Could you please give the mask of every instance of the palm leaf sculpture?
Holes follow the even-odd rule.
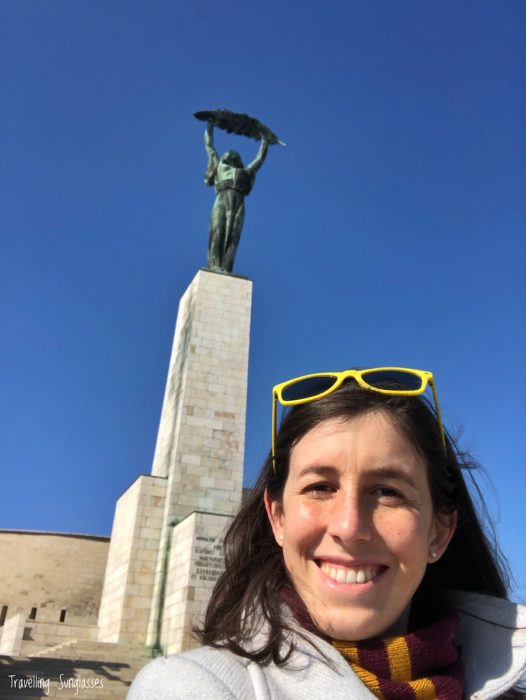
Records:
[[[255,118],[243,113],[238,113],[223,109],[218,109],[214,110],[194,112],[194,117],[199,120],[209,123],[229,133],[246,136],[255,140],[260,140],[263,138],[271,145],[285,145],[271,129]]]

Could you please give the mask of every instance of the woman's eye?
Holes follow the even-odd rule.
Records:
[[[396,489],[389,487],[383,486],[375,488],[372,492],[372,494],[382,501],[392,503],[396,502],[400,502],[404,500],[404,496],[401,492]]]
[[[321,497],[331,494],[336,489],[333,485],[323,482],[308,485],[304,490],[305,492],[314,496]]]

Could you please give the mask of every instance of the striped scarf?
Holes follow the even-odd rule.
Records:
[[[332,641],[320,633],[314,624],[303,602],[294,589],[285,585],[279,593],[301,626],[328,641],[346,658],[356,674],[374,695],[381,700],[462,700],[464,677],[459,651],[454,643],[454,635],[460,622],[454,613],[431,625],[403,636],[352,643]]]
[[[463,674],[459,652],[454,643],[453,638],[458,625],[458,617],[453,614],[430,626],[403,636],[389,638],[384,640],[363,641],[356,643],[333,641],[333,645],[347,660],[359,678],[379,700],[461,700],[463,691]]]

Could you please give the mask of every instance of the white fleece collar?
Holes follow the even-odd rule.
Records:
[[[453,592],[449,598],[460,616],[460,623],[455,639],[460,648],[465,675],[465,695],[472,700],[489,700],[500,697],[504,692],[517,684],[526,674],[526,607],[499,598],[471,593]]]

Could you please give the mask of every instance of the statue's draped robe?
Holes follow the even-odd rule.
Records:
[[[239,242],[244,221],[244,198],[250,191],[255,175],[247,168],[237,168],[219,161],[217,165],[213,183],[216,189],[216,197],[211,215],[210,226],[208,265],[210,269],[220,269],[228,272],[232,271],[235,256]]]
[[[216,197],[211,215],[208,254],[208,267],[212,270],[228,272],[232,271],[244,221],[244,197],[250,193],[254,183],[256,173],[266,158],[268,147],[267,141],[262,140],[257,156],[247,167],[243,167],[241,159],[237,153],[230,151],[220,159],[213,146],[211,134],[207,133],[205,137],[205,144],[209,158],[205,181],[206,185],[215,186],[216,192]],[[235,161],[229,160],[233,153],[236,157]]]

